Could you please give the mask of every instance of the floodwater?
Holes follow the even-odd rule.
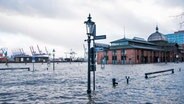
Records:
[[[87,63],[62,63],[56,64],[56,68],[53,72],[52,65],[48,66],[40,63],[35,64],[35,71],[33,71],[33,64],[9,64],[8,68],[9,67],[30,67],[31,71],[26,70],[28,69],[14,70],[0,70],[0,103],[40,103],[60,103],[87,104],[85,103],[92,104],[98,103],[103,104],[145,104],[184,104],[184,63],[168,63],[150,64],[128,65],[106,65],[104,69],[101,69],[101,65],[97,65],[96,78],[96,91],[92,92],[89,96],[86,91],[87,89]],[[152,75],[151,74],[147,80],[144,75],[147,72],[151,72],[161,70],[171,69],[172,68],[176,69],[173,75],[171,72],[168,72]],[[115,87],[112,86],[112,78],[116,78],[118,85]],[[127,85],[125,75],[130,77],[129,85],[128,83]],[[3,64],[0,64],[0,68],[8,67]],[[181,71],[178,69],[181,68]]]

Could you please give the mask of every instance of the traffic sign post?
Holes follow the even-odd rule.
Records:
[[[95,63],[96,59],[95,61],[96,54],[96,50],[95,41],[96,40],[106,39],[106,35],[102,35],[96,36],[96,34],[95,34],[93,38],[93,47],[90,49],[93,50],[89,53],[91,53],[91,63],[92,65],[90,67],[91,71],[93,71],[93,90],[95,90],[95,75],[96,67]],[[96,33],[96,29],[95,32]]]
[[[32,59],[33,67],[33,72],[34,70],[34,69],[35,57],[33,55]]]

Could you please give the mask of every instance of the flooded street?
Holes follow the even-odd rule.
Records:
[[[149,64],[127,65],[106,65],[104,69],[101,69],[101,65],[97,65],[96,78],[96,91],[91,94],[89,97],[86,92],[87,88],[87,63],[62,63],[56,64],[56,68],[53,72],[52,65],[48,66],[40,63],[35,64],[35,70],[34,72],[32,66],[31,62],[30,64],[9,64],[8,68],[9,67],[30,67],[31,71],[26,70],[28,69],[14,70],[0,70],[0,103],[71,103],[78,104],[95,103],[116,104],[120,104],[124,103],[135,104],[146,103],[161,104],[167,103],[168,104],[180,104],[184,103],[184,80],[184,63],[169,63]],[[171,72],[167,72],[153,75],[150,75],[148,79],[145,79],[145,73],[157,71],[162,70],[171,69],[174,68],[174,74],[171,74]],[[112,78],[116,78],[118,85],[115,87],[112,86]],[[126,76],[129,76],[130,78],[129,84],[126,83]],[[1,63],[0,68],[8,67]],[[181,68],[181,71],[178,69]]]

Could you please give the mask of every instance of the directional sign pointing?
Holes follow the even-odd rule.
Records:
[[[95,36],[94,38],[95,40],[106,39],[106,35],[98,35],[100,36]]]

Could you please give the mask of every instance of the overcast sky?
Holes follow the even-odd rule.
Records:
[[[179,29],[179,22],[184,18],[178,17],[174,17],[183,13],[184,13],[184,0],[0,0],[0,48],[7,47],[10,54],[13,49],[23,48],[26,53],[30,54],[29,46],[33,46],[37,52],[37,44],[43,52],[46,46],[51,53],[54,48],[58,57],[65,57],[64,52],[69,52],[71,49],[77,53],[77,56],[83,56],[84,51],[83,44],[87,44],[83,41],[87,38],[86,33],[84,21],[86,21],[90,12],[93,20],[97,26],[97,35],[107,35],[107,40],[97,41],[107,43],[124,37],[124,26],[125,28],[125,36],[128,38],[141,37],[147,40],[148,36],[155,31],[155,26],[158,24],[160,32],[164,34],[171,33]]]

